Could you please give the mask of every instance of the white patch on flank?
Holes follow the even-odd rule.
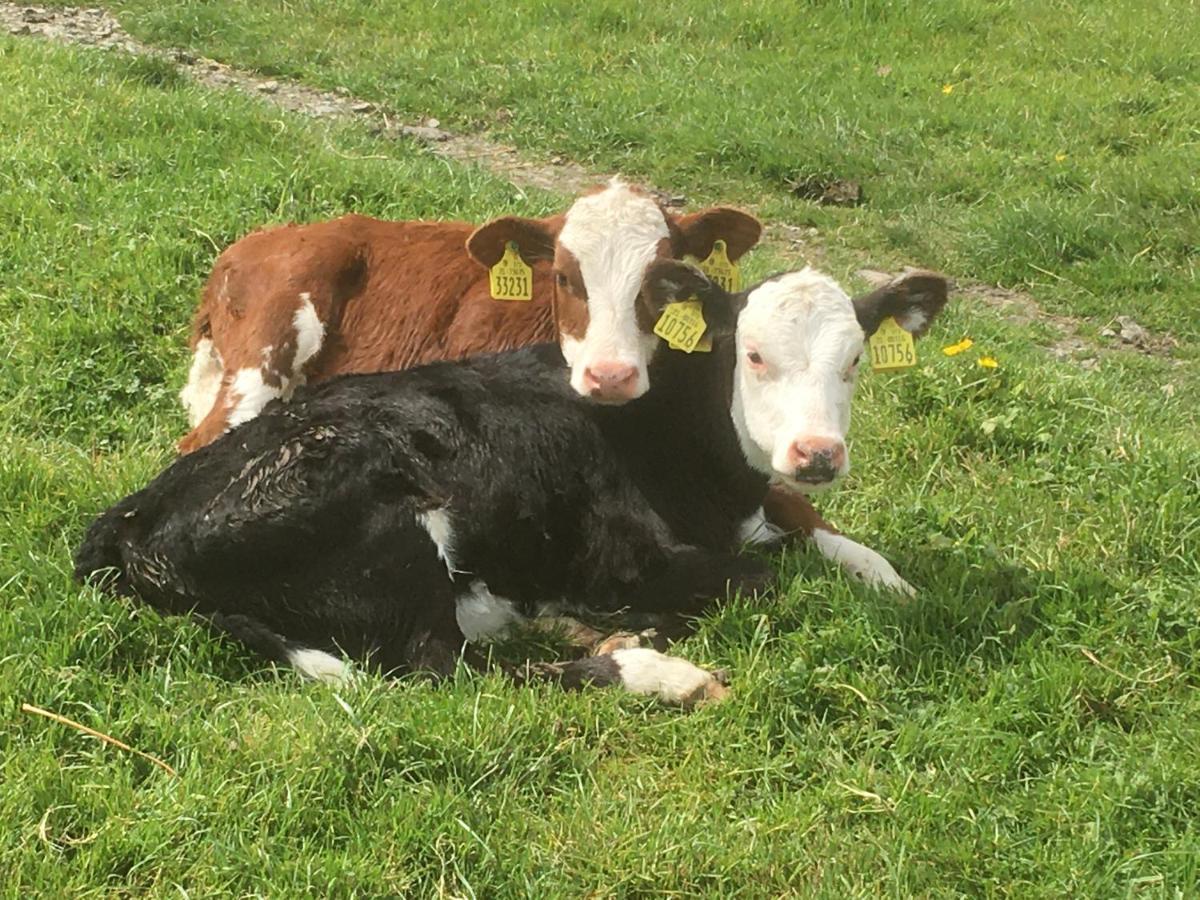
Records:
[[[850,539],[822,529],[814,529],[812,538],[819,552],[871,586],[889,589],[911,597],[916,595],[916,590],[900,576],[886,559],[873,550]]]
[[[681,658],[671,657],[649,648],[631,648],[613,651],[611,655],[619,668],[622,685],[633,693],[656,696],[667,703],[689,704],[703,698],[710,685],[716,685],[715,679],[710,673]]]
[[[287,650],[288,661],[296,670],[306,677],[338,686],[344,686],[352,680],[353,674],[351,667],[344,661],[323,651],[307,648]]]
[[[427,531],[436,548],[438,557],[445,563],[449,577],[453,580],[455,574],[461,573],[455,568],[453,559],[454,545],[454,534],[448,509],[441,507],[416,514],[417,523]]]
[[[525,620],[511,601],[493,594],[482,580],[476,580],[470,584],[470,592],[459,596],[456,600],[456,619],[461,631],[468,642],[474,642],[502,636],[512,625]]]
[[[227,427],[231,429],[255,417],[272,400],[282,395],[282,389],[267,384],[264,379],[263,370],[259,368],[242,368],[237,371],[230,386],[232,407],[227,418]]]
[[[293,363],[293,376],[303,383],[303,368],[321,349],[325,336],[325,325],[320,319],[311,300],[311,293],[303,292],[298,296],[302,303],[293,316],[293,324],[296,331],[296,351]]]
[[[215,349],[211,340],[203,337],[197,343],[186,384],[180,392],[179,397],[187,412],[190,427],[196,427],[211,411],[220,388],[223,366],[221,356]]]
[[[577,199],[567,212],[558,240],[577,259],[588,296],[589,323],[582,341],[563,342],[564,355],[571,368],[571,385],[578,393],[588,394],[583,382],[585,368],[599,364],[631,365],[637,369],[638,375],[633,397],[641,396],[648,388],[647,367],[656,347],[657,337],[643,333],[637,323],[636,308],[645,270],[657,255],[659,242],[670,237],[667,223],[659,206],[647,196],[636,193],[615,177],[603,191]]]
[[[737,540],[741,544],[763,545],[776,543],[784,537],[785,532],[767,520],[763,508],[759,507],[756,511],[743,521],[738,528]]]
[[[743,453],[751,466],[804,493],[814,487],[797,481],[788,460],[790,447],[796,441],[832,441],[844,444],[857,374],[854,361],[863,351],[864,337],[849,297],[831,278],[808,268],[763,283],[749,294],[737,324],[737,355],[731,413]],[[844,454],[838,477],[849,471],[849,454]],[[759,354],[763,364],[752,366],[747,357],[751,352]]]

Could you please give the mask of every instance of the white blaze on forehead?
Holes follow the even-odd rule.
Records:
[[[643,334],[637,324],[636,307],[645,270],[658,254],[659,243],[670,235],[664,213],[652,199],[636,192],[618,179],[613,179],[603,191],[578,199],[568,211],[558,241],[577,260],[588,297],[589,322],[583,340],[564,338],[564,352],[572,368],[572,384],[580,391],[583,368],[596,363],[618,363],[637,367],[640,390],[645,391],[645,370],[656,344],[655,336]]]
[[[751,465],[768,474],[789,476],[788,449],[794,441],[810,439],[844,440],[850,424],[850,405],[854,389],[853,362],[863,349],[863,334],[850,299],[832,278],[809,268],[765,282],[751,292],[736,325],[738,354],[732,412],[742,449]],[[761,374],[752,370],[746,358],[751,349],[761,355],[766,368]]]

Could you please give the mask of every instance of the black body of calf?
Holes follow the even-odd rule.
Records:
[[[772,576],[766,562],[733,555],[737,524],[760,506],[767,479],[745,466],[730,424],[721,353],[661,354],[648,395],[621,407],[598,406],[571,390],[557,345],[546,346],[394,373],[347,376],[299,392],[288,404],[272,403],[261,415],[171,466],[145,488],[121,501],[96,520],[76,556],[76,575],[83,579],[111,566],[117,592],[135,596],[166,613],[194,613],[272,659],[289,662],[303,647],[347,654],[389,671],[450,671],[463,643],[455,603],[478,581],[531,617],[548,600],[605,611],[696,613],[729,591],[761,589]]]

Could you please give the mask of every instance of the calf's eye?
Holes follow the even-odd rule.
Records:
[[[843,375],[844,380],[848,382],[852,380],[856,375],[858,366],[861,359],[861,353],[855,357]]]
[[[555,275],[557,287],[566,288],[568,284],[568,280],[566,275],[560,272]]]
[[[761,369],[765,364],[763,358],[757,351],[752,350],[747,352],[747,360],[752,368],[757,369]]]

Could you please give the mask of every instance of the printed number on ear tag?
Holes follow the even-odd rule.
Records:
[[[654,333],[667,342],[670,348],[688,353],[695,351],[704,352],[711,350],[711,341],[704,338],[705,324],[702,314],[700,301],[695,299],[670,303],[665,306],[661,315],[654,328]]]
[[[520,257],[516,243],[509,240],[502,258],[489,271],[491,297],[497,300],[528,301],[532,299],[532,270]]]
[[[736,293],[741,287],[739,266],[728,258],[726,243],[722,240],[716,240],[710,255],[703,261],[699,263],[699,267],[711,280],[715,282],[727,292]]]
[[[877,331],[869,338],[869,345],[872,370],[900,369],[914,366],[917,361],[913,336],[899,325],[892,316],[884,319]]]

